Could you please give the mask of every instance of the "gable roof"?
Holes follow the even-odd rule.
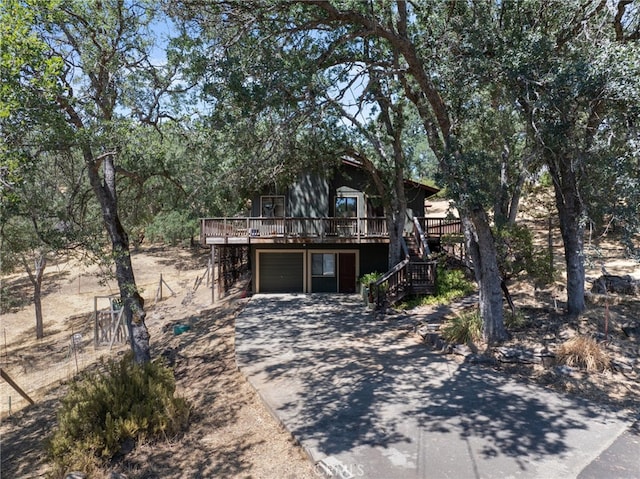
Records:
[[[441,190],[431,186],[412,180],[404,178],[405,186],[409,186],[418,189],[422,189],[425,193],[425,199],[434,196]],[[342,164],[345,165],[361,169],[364,169],[362,162],[350,157],[342,157],[341,160]]]

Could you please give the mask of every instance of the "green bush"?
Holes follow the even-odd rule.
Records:
[[[146,229],[146,236],[153,242],[162,242],[174,246],[184,240],[190,239],[197,234],[198,228],[198,221],[191,218],[187,213],[178,211],[162,212],[154,217],[153,221]]]
[[[446,341],[461,344],[465,344],[477,341],[482,338],[482,319],[478,311],[464,313],[456,316],[445,323],[442,329],[442,336]]]
[[[436,281],[436,294],[433,296],[426,296],[414,298],[404,302],[399,307],[399,309],[410,309],[420,306],[444,304],[448,304],[456,300],[467,296],[475,291],[475,283],[467,279],[463,270],[459,269],[448,269],[438,265]]]
[[[516,309],[514,315],[511,310],[504,310],[504,322],[505,326],[509,329],[520,329],[526,326],[527,322],[527,319],[524,313],[520,310]]]
[[[373,272],[365,274],[359,279],[360,284],[367,286],[371,283],[375,282],[383,276],[383,273],[376,272]]]
[[[29,304],[30,297],[16,293],[8,287],[0,287],[0,314],[3,314],[18,310],[24,307]]]
[[[552,267],[548,250],[534,247],[532,231],[525,225],[513,224],[515,225],[504,225],[501,229],[494,231],[501,272],[507,277],[512,277],[524,272],[528,273],[534,281],[547,285],[553,281],[554,271]]]
[[[129,354],[119,361],[107,363],[105,371],[88,373],[71,384],[69,391],[62,400],[62,404],[58,412],[58,426],[47,443],[48,453],[56,468],[62,471],[73,469],[89,472],[118,453],[125,442],[175,435],[187,425],[189,408],[185,400],[175,396],[175,380],[172,371],[161,363],[135,364]]]
[[[555,279],[555,271],[551,263],[551,254],[547,251],[535,251],[528,266],[528,272],[533,280],[541,284],[546,285],[553,283]]]
[[[463,271],[459,269],[450,269],[438,268],[436,280],[436,296],[459,295],[459,297],[465,296],[473,292],[475,289],[474,283],[473,283],[467,279]]]

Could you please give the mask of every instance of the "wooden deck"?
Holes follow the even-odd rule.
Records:
[[[228,244],[273,243],[315,242],[322,243],[353,243],[388,242],[388,234],[386,218],[382,217],[358,218],[338,218],[334,217],[316,218],[274,218],[252,217],[229,217],[225,218],[207,218],[201,220],[201,245]],[[418,218],[427,239],[440,238],[445,235],[457,235],[461,233],[461,223],[459,219],[422,217]]]

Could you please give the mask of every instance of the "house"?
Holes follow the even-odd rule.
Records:
[[[308,173],[300,176],[296,182],[283,190],[272,189],[255,196],[251,201],[249,217],[207,218],[201,220],[201,243],[214,249],[247,248],[251,268],[253,293],[301,292],[328,292],[353,293],[357,291],[358,280],[364,273],[388,271],[389,238],[382,202],[371,184],[368,173],[354,160],[345,159],[334,174],[324,176]],[[459,223],[443,219],[424,219],[425,201],[439,191],[435,188],[406,179],[405,186],[407,202],[405,236],[409,245],[406,251],[408,257],[412,249],[414,262],[425,260],[425,251],[436,246],[443,232],[459,230]],[[438,234],[430,236],[430,230]]]

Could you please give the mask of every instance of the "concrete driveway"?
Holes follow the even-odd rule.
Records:
[[[411,318],[401,317],[376,320],[356,295],[255,295],[236,320],[236,354],[238,365],[273,413],[294,436],[314,461],[317,472],[331,477],[398,478],[640,478],[640,434],[630,426],[638,419],[629,412],[611,409],[576,398],[563,396],[536,386],[521,384],[481,366],[457,363],[443,355],[432,353],[416,339]]]

